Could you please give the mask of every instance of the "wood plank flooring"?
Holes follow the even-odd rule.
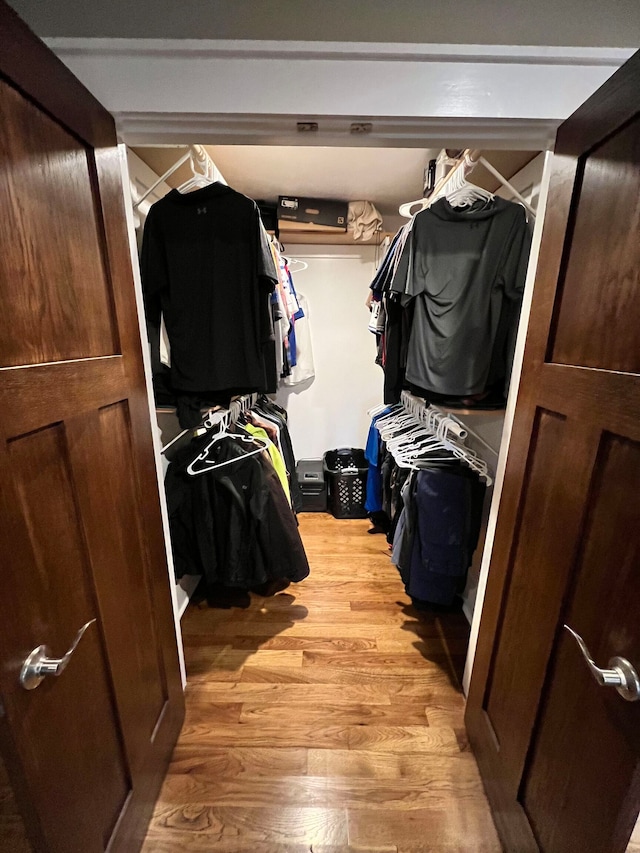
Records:
[[[384,536],[367,534],[368,521],[336,520],[325,514],[301,514],[299,523],[312,570],[309,579],[269,599],[254,597],[250,608],[222,610],[190,607],[183,620],[188,677],[186,720],[149,829],[143,852],[272,853],[497,853],[501,851],[475,761],[466,742],[459,677],[468,640],[468,625],[461,613],[438,617],[414,610],[390,561]]]

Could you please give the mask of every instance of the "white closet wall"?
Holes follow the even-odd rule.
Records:
[[[477,555],[469,575],[465,596],[465,610],[472,613],[471,634],[462,684],[463,690],[467,695],[473,666],[488,575],[490,570],[492,551],[502,489],[520,379],[527,331],[546,206],[551,160],[552,155],[548,152],[540,155],[510,180],[513,186],[531,202],[535,201],[537,217],[533,233],[533,241],[524,294],[507,405],[504,415],[504,423],[490,510],[481,560],[478,566]],[[509,198],[509,192],[501,193],[504,197]]]
[[[505,411],[497,411],[493,413],[473,412],[469,414],[454,413],[488,446],[485,451],[479,450],[480,455],[488,461],[492,469],[496,473],[501,460],[501,444],[505,421]],[[487,536],[489,517],[493,496],[492,490],[486,499],[483,517],[480,544],[474,555],[473,563],[468,572],[467,583],[463,595],[463,608],[469,622],[473,623],[483,561],[488,561],[482,584],[482,595],[484,591],[492,538]],[[541,153],[510,179],[512,185],[534,208],[538,208],[545,158],[545,154]],[[516,200],[510,190],[504,187],[496,191],[497,195],[509,200]],[[470,647],[475,650],[477,619]],[[495,506],[494,513],[498,510]]]
[[[186,671],[180,622],[180,618],[187,605],[192,589],[185,590],[176,580],[170,539],[168,514],[163,482],[165,470],[164,458],[161,454],[161,441],[155,413],[155,405],[152,384],[151,359],[147,339],[144,312],[142,287],[138,257],[138,234],[135,228],[140,225],[140,214],[145,217],[149,205],[164,195],[169,189],[164,183],[149,197],[149,201],[139,213],[134,211],[133,200],[156,182],[157,176],[131,151],[120,143],[119,148],[125,212],[130,246],[132,269],[142,347],[143,360],[153,438],[161,513],[167,560],[180,669],[183,687],[186,685]]]
[[[309,268],[293,274],[296,290],[304,294],[308,302],[316,374],[314,379],[297,386],[280,388],[276,400],[289,412],[289,426],[297,459],[320,458],[326,450],[343,446],[364,447],[370,422],[366,410],[382,401],[383,381],[382,369],[376,363],[376,338],[368,329],[369,311],[364,304],[375,272],[376,248],[371,246],[317,246],[291,245],[284,255],[305,261]]]

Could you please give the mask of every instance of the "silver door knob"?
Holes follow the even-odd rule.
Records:
[[[640,679],[635,668],[626,658],[615,656],[609,660],[608,669],[599,668],[594,662],[582,637],[566,624],[562,626],[574,637],[582,653],[583,657],[596,681],[602,686],[613,686],[622,697],[628,701],[637,701],[640,697]]]
[[[50,652],[47,646],[41,645],[32,650],[23,663],[19,678],[20,684],[27,690],[32,690],[39,686],[46,675],[59,676],[66,668],[81,639],[86,631],[96,620],[95,618],[85,624],[78,632],[71,646],[62,658],[54,658],[49,656]]]

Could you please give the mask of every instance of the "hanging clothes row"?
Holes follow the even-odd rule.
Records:
[[[465,587],[467,572],[479,539],[485,490],[492,481],[486,464],[461,443],[465,433],[459,424],[435,409],[416,406],[405,394],[402,405],[383,406],[373,411],[366,452],[369,465],[366,508],[373,523],[372,533],[385,533],[392,550],[392,560],[398,568],[408,594],[417,606],[450,606]]]
[[[187,574],[202,576],[202,593],[213,606],[229,602],[228,590],[243,592],[248,600],[249,590],[265,595],[278,591],[290,583],[302,581],[309,574],[309,566],[299,534],[294,508],[301,506],[301,498],[295,475],[295,463],[284,411],[263,396],[250,410],[233,409],[214,414],[205,423],[206,431],[174,451],[165,480],[174,562],[177,579]]]
[[[369,328],[378,338],[378,361],[384,369],[384,401],[390,403],[397,402],[404,387],[425,399],[452,407],[502,408],[505,404],[531,242],[530,228],[523,207],[466,184],[417,213],[396,235],[371,285],[371,315]]]
[[[198,425],[202,407],[228,404],[233,396],[255,391],[274,393],[282,379],[290,378],[298,360],[293,325],[305,316],[296,296],[293,279],[274,244],[269,241],[254,201],[218,181],[184,194],[175,189],[151,206],[144,227],[141,257],[141,269],[157,405],[176,405],[180,424],[185,428]],[[161,326],[164,321],[171,355],[161,353]],[[313,372],[310,347],[304,352],[305,376]]]
[[[296,292],[288,260],[281,252],[282,247],[276,238],[269,238],[273,259],[278,275],[277,286],[272,294],[271,301],[275,335],[276,367],[277,374],[286,386],[294,386],[314,377],[315,373],[309,323],[309,309],[304,295]]]

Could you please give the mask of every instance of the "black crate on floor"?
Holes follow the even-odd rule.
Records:
[[[364,518],[368,515],[365,508],[368,465],[364,450],[356,448],[341,448],[328,451],[324,454],[324,472],[328,488],[328,501],[329,511],[337,518],[343,519]]]
[[[310,460],[299,460],[296,467],[296,473],[302,494],[302,512],[327,512],[327,486],[324,474],[322,459],[312,459]]]

